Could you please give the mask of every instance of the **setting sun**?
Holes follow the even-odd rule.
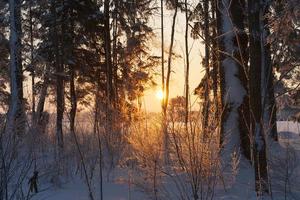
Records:
[[[164,95],[162,91],[160,90],[156,92],[156,95],[157,99],[162,100],[164,97]]]

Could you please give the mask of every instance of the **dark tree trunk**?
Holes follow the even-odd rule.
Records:
[[[10,37],[9,41],[10,53],[10,98],[9,109],[5,126],[4,131],[0,133],[0,199],[9,200],[9,187],[11,167],[10,168],[11,163],[16,157],[17,140],[16,139],[18,135],[21,136],[25,131],[25,118],[23,96],[23,76],[22,63],[21,40],[22,33],[21,24],[21,0],[9,0],[10,28]]]
[[[162,91],[164,95],[165,93],[165,76],[164,59],[164,15],[164,5],[163,0],[160,1],[161,5],[160,4],[161,8],[161,70],[162,76],[161,74],[162,82]],[[165,103],[165,99],[162,99],[161,104],[163,112],[163,114],[164,116],[166,112]]]
[[[185,50],[186,66],[185,83],[185,121],[186,131],[187,129],[189,118],[189,70],[190,66],[189,59],[189,47],[188,40],[189,28],[188,30],[189,25],[189,21],[188,6],[187,0],[185,0],[185,4],[184,2],[185,8],[185,24],[186,22],[185,31]]]
[[[248,0],[248,14],[250,38],[249,48],[250,62],[249,76],[250,98],[251,120],[251,129],[254,141],[254,150],[253,154],[255,173],[255,184],[256,190],[258,195],[263,195],[263,193],[268,192],[268,175],[266,153],[266,147],[263,128],[262,123],[263,116],[262,97],[262,88],[261,90],[262,81],[261,76],[263,68],[263,56],[265,53],[262,47],[261,30],[261,21],[260,17],[262,13],[260,8],[261,6],[261,0]]]
[[[50,69],[50,65],[47,64],[46,67],[44,77],[43,79],[44,81],[41,87],[41,90],[39,95],[39,99],[36,110],[35,121],[36,124],[40,124],[42,122],[42,118],[44,110],[45,100],[46,100],[47,92],[49,84]]]
[[[164,114],[166,114],[167,106],[168,106],[169,96],[169,86],[170,82],[171,68],[172,59],[173,51],[174,39],[175,35],[175,31],[176,19],[178,11],[177,0],[175,2],[175,4],[174,13],[172,21],[171,35],[171,39],[170,43],[168,59],[167,68],[167,74],[165,86],[165,94],[163,110]]]
[[[238,49],[234,54],[234,57],[239,61],[238,66],[239,71],[238,72],[238,76],[240,80],[243,87],[248,91],[248,82],[247,76],[248,70],[248,54],[247,50],[248,44],[248,37],[245,31],[244,23],[246,19],[245,14],[246,8],[244,0],[240,0],[232,4],[232,20],[235,25],[236,30],[232,30],[235,32],[235,37],[234,41],[235,45]],[[251,149],[250,132],[249,127],[250,123],[249,102],[248,92],[244,97],[243,103],[239,106],[239,121],[240,137],[241,145],[243,153],[248,160],[251,160]]]
[[[105,49],[105,59],[107,79],[107,92],[109,104],[111,104],[112,106],[114,99],[114,95],[113,76],[113,66],[112,62],[111,45],[110,25],[110,0],[105,0],[104,3],[104,27],[105,35],[104,39]]]
[[[25,129],[25,118],[23,96],[23,77],[22,60],[21,35],[22,37],[21,20],[21,4],[20,0],[9,0],[10,20],[10,38],[9,42],[10,48],[10,89],[11,93],[10,98],[10,102],[8,116],[6,127],[6,132],[13,135],[17,134],[19,135],[23,133]]]
[[[113,2],[115,2],[115,7],[113,17],[113,27],[112,25],[113,31],[112,30],[113,38],[112,61],[112,70],[113,75],[112,79],[114,96],[116,105],[117,105],[119,92],[118,89],[118,54],[117,50],[118,36],[118,18],[119,0]]]
[[[34,52],[33,33],[33,18],[32,7],[33,1],[31,1],[29,7],[29,16],[30,20],[29,25],[30,43],[30,62],[31,76],[31,80],[32,88],[31,86],[32,98],[32,122],[36,121],[35,120],[35,103],[36,105],[35,96],[35,67],[33,66],[34,62]]]
[[[248,91],[247,84],[246,64],[248,60],[246,54],[245,49],[247,49],[247,37],[244,28],[244,11],[245,5],[243,1],[235,0],[232,1],[228,0],[219,0],[217,4],[218,6],[216,10],[217,21],[219,56],[220,89],[222,102],[220,141],[221,145],[226,140],[235,140],[230,142],[231,145],[225,147],[230,151],[237,148],[233,146],[239,146],[240,141],[245,157],[250,158],[250,150],[249,125],[249,108],[247,92]]]
[[[173,17],[172,21],[171,36],[171,42],[169,48],[168,60],[167,65],[167,75],[165,83],[165,88],[164,86],[165,91],[165,93],[164,91],[165,96],[162,101],[163,101],[163,129],[164,139],[166,154],[168,154],[169,149],[169,140],[167,127],[166,120],[167,110],[169,98],[169,90],[171,71],[171,67],[173,52],[174,39],[175,35],[175,31],[176,19],[178,11],[178,4],[177,6],[178,1],[176,0],[175,1],[175,5]]]
[[[56,11],[57,1],[54,1],[51,6],[51,12],[53,16],[54,20],[52,34],[53,45],[54,51],[54,68],[56,71],[56,124],[56,135],[57,139],[58,147],[63,148],[64,144],[63,139],[63,124],[64,102],[64,77],[63,79],[64,67],[62,57],[62,51],[59,38],[58,31],[59,33],[57,19],[57,15]]]
[[[262,81],[264,81],[262,85],[263,98],[262,103],[263,101],[264,117],[264,127],[268,132],[269,133],[265,133],[270,136],[274,141],[278,141],[277,127],[276,123],[277,119],[276,118],[276,114],[277,110],[275,97],[274,94],[274,84],[273,86],[274,79],[274,75],[273,68],[271,60],[271,49],[270,45],[267,41],[267,37],[270,35],[270,31],[268,25],[267,27],[268,22],[268,18],[266,17],[265,17],[263,21],[263,22],[260,27],[262,32],[263,32],[263,39],[262,43],[264,51],[264,71],[262,75]],[[262,7],[263,11],[262,12],[264,16],[266,16],[269,12],[270,6],[270,2],[269,2],[265,0],[264,3]]]
[[[205,48],[205,53],[204,64],[206,72],[206,80],[204,84],[205,84],[205,91],[204,95],[203,112],[202,110],[203,118],[202,123],[203,131],[203,135],[205,139],[206,137],[206,136],[208,125],[209,116],[210,104],[210,96],[209,98],[210,90],[210,65],[209,61],[210,57],[210,44],[209,23],[209,2],[210,1],[206,0],[204,2],[204,28]]]
[[[217,43],[218,49],[216,49],[216,50],[218,54],[218,70],[219,76],[220,96],[220,111],[221,109],[220,116],[220,122],[221,120],[220,127],[220,147],[223,147],[225,137],[224,134],[224,122],[227,116],[228,109],[227,106],[226,102],[225,81],[225,74],[224,69],[222,66],[222,62],[225,58],[225,55],[220,51],[224,51],[224,41],[223,39],[218,37]],[[222,5],[222,0],[216,0],[215,6],[216,14],[216,22],[217,36],[219,36],[223,35],[222,27],[223,25],[223,16],[221,11],[220,10],[220,5]]]
[[[106,76],[106,93],[107,97],[106,98],[106,124],[105,122],[106,135],[105,140],[107,148],[110,158],[110,171],[112,170],[114,166],[115,154],[113,145],[115,133],[116,132],[114,128],[114,118],[113,114],[115,103],[115,96],[113,81],[113,72],[114,72],[112,60],[111,45],[110,24],[110,0],[105,0],[104,3],[104,46],[105,54]]]
[[[77,98],[75,84],[75,72],[73,67],[71,67],[70,70],[70,99],[71,103],[70,118],[70,131],[71,133],[75,133],[75,122],[77,107]]]
[[[216,1],[214,0],[211,1],[212,15],[212,42],[211,40],[212,48],[212,52],[211,57],[213,74],[212,72],[212,85],[214,100],[215,114],[215,118],[218,122],[220,118],[219,116],[218,116],[220,112],[220,103],[219,86],[220,86],[219,81],[219,67],[218,56],[219,54],[217,50],[218,48],[218,44],[216,39],[217,35],[217,28],[216,9]]]

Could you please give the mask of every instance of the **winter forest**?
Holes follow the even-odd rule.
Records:
[[[0,200],[233,200],[300,200],[300,0],[0,0]]]

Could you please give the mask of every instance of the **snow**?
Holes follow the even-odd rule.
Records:
[[[279,121],[278,123],[277,121],[279,137],[280,145],[284,147],[288,146],[287,145],[287,144],[295,149],[295,150],[300,151],[300,123],[296,122],[288,121]]]
[[[233,23],[229,14],[230,0],[224,0],[221,7],[222,19],[222,28],[225,51],[229,55],[223,60],[222,65],[224,69],[225,75],[225,86],[226,102],[228,103],[231,110],[228,112],[228,116],[226,120],[224,128],[225,138],[226,145],[224,151],[224,163],[230,162],[230,156],[233,152],[238,151],[237,146],[239,146],[239,133],[238,120],[239,116],[238,111],[239,106],[241,105],[246,94],[246,91],[238,77],[238,67],[236,61],[232,58],[233,54],[237,47],[233,43],[235,36],[234,31],[233,33],[234,28]]]
[[[279,143],[273,143],[268,146],[270,166],[270,179],[272,184],[273,200],[278,200],[285,199],[284,186],[284,182],[286,178],[286,165],[290,166],[289,173],[289,181],[293,181],[289,187],[290,191],[287,195],[287,199],[299,199],[300,193],[298,186],[300,178],[300,164],[296,161],[300,159],[300,123],[283,121],[279,121],[277,124],[279,135]],[[231,156],[230,170],[224,170],[221,176],[225,183],[219,183],[215,189],[214,199],[227,200],[258,200],[255,192],[254,171],[249,161],[242,157],[239,151],[235,151]],[[88,191],[84,179],[79,177],[79,174],[75,174],[67,180],[61,181],[60,186],[54,187],[47,179],[42,177],[39,181],[39,193],[33,196],[32,200],[66,200],[70,199],[83,200],[89,200],[88,195]],[[103,195],[105,200],[135,200],[150,199],[138,189],[134,184],[129,182],[129,174],[125,169],[117,168],[111,176],[112,178],[108,182],[104,173]],[[178,190],[172,183],[172,180],[166,179],[165,186],[173,197],[170,199],[179,199]],[[95,199],[100,199],[99,193],[100,189],[98,176],[95,176],[92,181],[92,189]],[[271,199],[271,197],[264,197],[265,200]],[[186,186],[189,187],[187,182]]]
[[[278,121],[277,123],[278,127],[278,129],[277,127],[279,133],[286,132],[291,132],[296,134],[300,134],[300,123],[291,121]]]
[[[88,194],[88,190],[84,181],[84,180],[78,177],[74,177],[74,178],[65,183],[61,184],[62,186],[58,187],[50,186],[46,186],[44,185],[39,189],[43,191],[33,196],[32,200],[67,200],[71,199],[82,200],[89,200]],[[126,177],[120,175],[108,182],[104,177],[103,192],[103,196],[105,200],[127,200],[131,196],[130,200],[135,200],[143,199],[142,196],[143,196],[140,192],[136,191],[132,185],[130,187],[126,178]],[[99,184],[99,180],[94,180],[92,184],[93,195],[95,199],[100,199],[100,195],[99,193],[100,189]]]

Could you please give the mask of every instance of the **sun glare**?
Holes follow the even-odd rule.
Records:
[[[162,91],[160,90],[156,92],[156,98],[160,100],[162,100],[164,97],[164,95]]]

